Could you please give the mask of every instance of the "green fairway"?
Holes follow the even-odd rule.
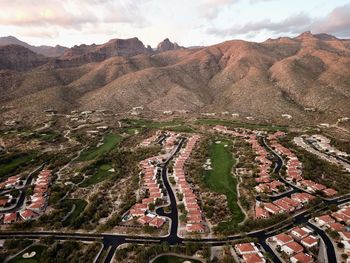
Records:
[[[96,159],[106,153],[110,151],[115,147],[118,146],[121,141],[122,137],[120,135],[114,134],[108,134],[104,139],[102,145],[98,147],[85,150],[80,156],[78,160],[81,161],[88,161]]]
[[[196,124],[203,125],[212,125],[210,126],[218,125],[222,125],[226,126],[230,128],[240,128],[255,129],[259,129],[271,131],[286,131],[288,127],[283,126],[279,126],[264,124],[254,124],[241,122],[232,120],[209,119],[200,119],[196,121]]]
[[[232,222],[230,223],[236,224],[244,220],[244,215],[237,203],[237,194],[236,190],[237,180],[231,173],[232,166],[234,165],[235,161],[229,149],[231,148],[232,142],[228,140],[221,140],[220,143],[214,142],[210,147],[209,154],[212,164],[212,170],[206,171],[205,176],[205,182],[208,188],[213,191],[226,195],[228,203],[229,208],[232,214]]]
[[[34,245],[26,250],[22,253],[8,262],[9,263],[39,263],[40,261],[40,257],[42,253],[46,247],[42,245]],[[37,254],[32,258],[30,258],[26,259],[22,257],[24,253],[27,253],[34,252]]]
[[[5,159],[0,160],[0,178],[14,171],[21,166],[26,164],[32,161],[35,157],[35,155],[33,154],[20,154],[20,155],[8,157],[3,158]]]
[[[58,138],[59,138],[60,134],[57,133],[52,131],[47,132],[41,133],[37,135],[38,137],[39,138],[45,141],[49,141],[53,142],[54,141]]]
[[[75,206],[75,210],[67,217],[65,221],[63,221],[63,225],[66,226],[72,224],[77,217],[83,212],[87,204],[88,203],[84,200],[80,199],[67,199],[63,201],[65,203],[63,204],[72,208],[74,204]]]
[[[103,181],[107,179],[111,174],[112,172],[107,171],[109,170],[113,167],[109,164],[102,164],[95,173],[84,180],[79,186],[82,187],[87,187]]]
[[[165,130],[177,132],[182,132],[189,133],[194,132],[192,128],[186,125],[179,125],[177,126],[170,127],[164,128],[163,129]]]
[[[202,261],[191,259],[189,259],[185,257],[169,255],[159,256],[155,261],[154,259],[154,263],[182,263],[186,261],[193,263],[199,263]]]
[[[139,133],[142,128],[123,128],[122,131],[130,135],[134,135]]]
[[[160,122],[148,120],[140,119],[124,119],[123,122],[132,127],[137,128],[143,127],[146,128],[163,128],[175,126],[184,124],[184,121],[179,119],[171,120],[173,121]]]

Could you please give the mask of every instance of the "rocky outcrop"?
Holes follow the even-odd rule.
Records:
[[[101,61],[108,58],[115,56],[131,57],[136,55],[143,54],[151,54],[153,50],[149,47],[145,47],[143,43],[139,39],[135,37],[136,38],[124,39],[113,39],[104,44],[98,45],[94,44],[90,45],[84,45],[76,46],[66,51],[62,58],[65,59],[73,59],[79,57],[86,58],[87,62],[96,61]]]
[[[159,52],[163,52],[173,50],[181,49],[183,47],[180,47],[177,43],[173,43],[167,38],[161,42],[157,45],[157,51]]]
[[[32,49],[31,50],[39,54],[41,54],[48,57],[59,57],[63,55],[66,50],[68,50],[68,48],[63,46],[57,45],[55,47],[49,46],[41,46],[35,47]]]
[[[36,53],[24,47],[17,45],[9,45],[5,46],[0,46],[0,69],[4,69],[20,71],[32,69],[48,62],[48,59],[43,56]]]

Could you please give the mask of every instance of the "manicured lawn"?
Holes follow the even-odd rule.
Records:
[[[12,157],[6,157],[0,161],[0,178],[14,171],[19,167],[28,163],[34,159],[36,155],[32,154],[22,154]]]
[[[64,221],[63,222],[64,225],[68,225],[72,224],[77,217],[82,213],[85,208],[87,204],[88,203],[84,200],[80,199],[66,199],[65,201],[64,199],[64,204],[70,207],[70,210],[75,204],[75,209],[71,215]]]
[[[189,259],[185,257],[168,255],[164,255],[157,258],[154,262],[155,263],[181,263],[185,261],[188,261],[194,263],[198,263],[202,262],[198,260]]]
[[[79,186],[82,187],[87,187],[103,181],[107,179],[111,174],[112,173],[107,170],[109,170],[113,167],[109,164],[102,164],[95,173],[84,180]]]
[[[234,165],[235,161],[229,149],[233,142],[226,140],[220,140],[220,144],[215,142],[210,146],[210,151],[209,155],[212,163],[212,170],[206,171],[205,176],[205,183],[209,189],[218,193],[225,194],[227,198],[229,208],[232,214],[232,222],[230,223],[236,224],[244,220],[244,215],[237,203],[237,194],[236,190],[237,180],[231,173],[232,166]]]
[[[38,134],[38,137],[43,140],[46,141],[54,141],[60,136],[59,134],[52,131],[48,132],[46,132]]]
[[[123,131],[124,132],[130,135],[134,135],[140,132],[141,129],[142,131],[142,128],[136,129],[138,128],[124,128]]]
[[[262,124],[254,124],[228,120],[212,119],[198,119],[195,124],[204,125],[212,125],[210,126],[218,125],[224,125],[228,127],[235,128],[239,128],[239,127],[243,128],[254,129],[261,129],[271,131],[277,131],[281,130],[282,131],[286,131],[288,127],[283,126],[279,126]]]
[[[121,141],[122,137],[120,135],[114,134],[108,134],[105,138],[102,145],[98,147],[94,148],[88,149],[81,154],[78,160],[81,161],[87,161],[96,159],[106,153],[110,151],[115,147],[118,146]]]
[[[41,262],[39,260],[42,253],[46,247],[42,245],[34,245],[13,259],[8,262],[9,263],[37,263]],[[24,253],[29,252],[29,253],[33,251],[37,252],[36,253],[36,255],[32,258],[26,259],[22,257]]]
[[[186,125],[177,125],[179,126],[167,127],[169,128],[164,128],[164,130],[167,130],[177,132],[184,132],[189,133],[193,132],[193,129],[190,127]]]
[[[138,127],[153,128],[164,128],[168,126],[171,127],[171,126],[182,125],[184,124],[184,121],[177,119],[170,121],[162,122],[158,122],[150,120],[138,119],[124,119],[123,122],[133,127],[140,128]]]

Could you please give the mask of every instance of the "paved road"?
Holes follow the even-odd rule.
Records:
[[[170,183],[168,179],[167,168],[169,163],[173,158],[180,150],[184,142],[184,139],[181,139],[176,149],[172,154],[170,158],[168,158],[162,166],[162,179],[165,187],[167,191],[170,202],[170,207],[171,211],[169,213],[165,213],[163,208],[161,208],[156,211],[158,215],[163,216],[170,218],[171,223],[170,226],[170,230],[169,239],[168,241],[170,245],[176,244],[180,241],[179,240],[177,233],[178,227],[178,212],[175,194],[172,189]]]
[[[337,263],[335,250],[332,242],[329,238],[324,231],[318,228],[312,224],[311,223],[307,223],[307,225],[315,231],[323,240],[325,244],[328,258],[328,263]]]

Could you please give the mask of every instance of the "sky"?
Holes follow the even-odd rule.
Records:
[[[113,38],[126,38],[137,37],[145,44],[154,47],[161,41],[166,38],[183,46],[198,46],[214,44],[233,39],[242,39],[250,41],[261,41],[282,36],[295,36],[306,31],[314,33],[328,33],[341,38],[350,38],[350,0],[39,0],[0,0],[0,36],[12,35],[28,43],[35,45],[61,45],[69,47],[81,44],[103,43]]]

